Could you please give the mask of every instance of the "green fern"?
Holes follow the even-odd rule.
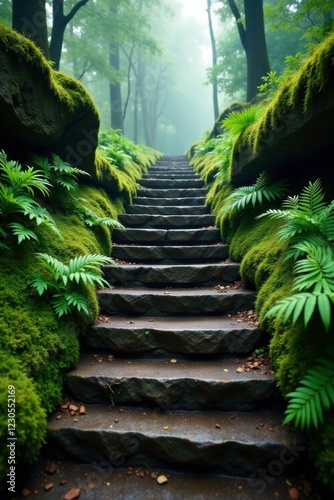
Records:
[[[269,210],[257,217],[259,218],[267,216],[273,219],[278,219],[283,220],[284,224],[278,235],[280,240],[289,240],[290,247],[289,258],[293,257],[295,259],[301,255],[298,249],[294,252],[296,245],[301,241],[314,241],[317,237],[317,242],[322,241],[323,245],[327,245],[329,241],[334,241],[334,201],[327,206],[324,200],[325,196],[321,186],[321,182],[318,178],[315,182],[310,182],[303,190],[300,196],[295,196],[289,197],[283,202],[281,210]]]
[[[43,172],[45,176],[53,185],[62,187],[68,191],[72,191],[78,188],[77,176],[81,175],[91,175],[86,172],[78,168],[72,166],[68,163],[64,161],[56,154],[52,154],[50,161],[47,157],[43,157],[32,153],[29,158],[32,164],[40,168]]]
[[[265,314],[264,319],[271,316],[275,316],[278,319],[283,317],[283,323],[286,323],[290,319],[294,325],[303,314],[304,324],[307,327],[311,318],[317,309],[318,310],[323,324],[326,330],[329,331],[332,318],[331,308],[334,303],[334,293],[329,294],[327,293],[301,292],[303,293],[298,293],[281,300]]]
[[[264,107],[258,104],[255,104],[241,111],[234,111],[229,114],[222,122],[222,126],[227,129],[233,138],[237,138],[243,131],[260,118],[264,111]]]
[[[17,162],[8,160],[5,153],[1,150],[0,155],[0,229],[0,249],[6,249],[10,248],[3,241],[12,235],[16,236],[19,244],[25,240],[38,240],[36,233],[24,223],[27,221],[32,221],[37,225],[43,224],[48,226],[61,237],[62,237],[54,221],[48,211],[39,204],[38,200],[38,196],[49,196],[51,184],[45,177],[43,172],[29,167],[24,168]]]
[[[284,424],[294,421],[295,426],[304,429],[308,429],[312,426],[318,428],[324,421],[324,411],[328,411],[334,403],[334,347],[332,344],[326,351],[326,355],[316,360],[315,366],[308,371],[306,375],[300,382],[296,390],[287,394],[288,404],[285,414]]]
[[[94,227],[98,226],[105,225],[112,228],[116,228],[120,229],[125,230],[125,227],[118,221],[112,218],[108,217],[100,217],[92,210],[85,206],[80,204],[76,206],[76,212],[78,216],[86,225],[90,227]],[[84,198],[80,198],[77,200],[85,202],[88,201]]]
[[[67,265],[48,254],[42,253],[37,254],[37,255],[45,269],[49,272],[49,280],[39,275],[34,274],[32,279],[27,283],[34,288],[40,296],[49,292],[52,296],[51,301],[56,313],[59,317],[65,314],[68,314],[75,310],[89,314],[87,299],[76,289],[76,285],[83,283],[93,285],[91,286],[109,287],[109,283],[104,279],[101,273],[101,266],[110,263],[114,262],[111,258],[97,254],[91,254],[78,256],[71,259]]]
[[[227,197],[222,213],[224,215],[229,215],[240,212],[250,205],[254,207],[257,205],[262,205],[266,201],[270,202],[277,199],[281,199],[286,193],[288,189],[287,183],[283,180],[275,183],[271,183],[270,175],[266,172],[262,172],[257,179],[254,185],[241,187],[236,189]]]
[[[14,223],[9,223],[7,227],[11,229],[13,234],[18,237],[18,242],[19,244],[23,241],[27,239],[29,240],[34,239],[32,240],[38,241],[38,238],[36,234],[31,230],[19,223],[16,223],[12,222]]]

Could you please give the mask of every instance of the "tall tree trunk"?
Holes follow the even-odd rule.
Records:
[[[262,82],[262,77],[266,75],[270,70],[265,34],[264,25],[263,0],[244,0],[246,31],[246,47],[247,69],[247,101],[251,101],[255,97],[258,92],[258,87]]]
[[[211,0],[207,0],[207,9],[209,29],[210,35],[212,55],[212,85],[213,99],[214,119],[216,120],[219,115],[218,92],[218,87],[217,70],[216,72],[217,66],[217,55],[216,42],[213,28],[211,10],[212,4]]]
[[[49,59],[48,39],[47,30],[45,0],[13,0],[12,5],[12,27],[33,41],[43,52],[47,59]]]
[[[54,64],[54,68],[59,71],[63,43],[65,30],[67,25],[78,11],[82,7],[90,0],[81,0],[77,2],[68,14],[64,16],[64,0],[53,0],[53,23],[51,36],[50,49],[50,57]]]
[[[134,108],[133,129],[133,139],[135,143],[139,143],[138,119],[139,103],[139,85],[138,76],[137,74],[135,75],[136,81],[135,89],[134,104]]]
[[[110,102],[111,120],[111,127],[114,129],[118,129],[124,132],[123,110],[122,103],[121,85],[120,82],[110,82],[109,85]],[[111,41],[109,45],[109,63],[118,73],[120,69],[120,44],[116,41]],[[110,6],[109,10],[112,16],[118,16],[119,0],[116,0],[115,4]]]
[[[153,142],[151,132],[151,127],[148,106],[148,102],[146,93],[145,80],[145,64],[140,57],[138,67],[138,76],[139,92],[142,112],[144,131],[145,140],[145,144],[150,147],[153,147]]]
[[[123,114],[122,102],[121,85],[119,82],[114,83],[110,82],[109,85],[110,98],[111,118],[111,127],[118,130],[124,131]],[[109,61],[111,66],[118,71],[120,70],[119,46],[118,42],[110,42],[110,54]]]

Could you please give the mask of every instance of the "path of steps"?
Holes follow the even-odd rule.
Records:
[[[112,257],[118,261],[118,266],[105,266],[105,275],[113,288],[99,290],[100,318],[87,334],[85,349],[77,366],[67,376],[66,383],[71,399],[87,404],[87,414],[75,419],[51,418],[48,425],[48,448],[54,457],[87,463],[118,465],[122,468],[142,463],[170,470],[197,471],[254,479],[261,469],[276,477],[297,468],[303,445],[301,436],[282,427],[281,401],[269,366],[248,371],[238,370],[257,346],[263,345],[264,335],[255,324],[250,324],[240,319],[240,312],[254,309],[254,291],[243,289],[239,281],[239,265],[228,261],[228,246],[221,243],[218,230],[205,205],[205,188],[203,182],[192,171],[184,157],[163,157],[141,180],[137,195],[120,220],[128,230],[114,230]]]

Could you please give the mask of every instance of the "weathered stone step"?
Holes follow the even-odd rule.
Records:
[[[111,258],[132,262],[152,262],[156,261],[169,262],[182,262],[186,261],[191,262],[195,261],[199,262],[220,261],[227,259],[228,255],[228,245],[219,243],[210,245],[189,245],[185,246],[175,245],[139,245],[113,244]]]
[[[163,316],[167,315],[172,316],[180,315],[187,316],[191,314],[198,315],[216,314],[221,315],[230,313],[234,314],[239,311],[254,309],[255,293],[251,291],[242,290],[232,290],[220,292],[213,288],[179,289],[172,290],[156,289],[152,290],[143,288],[115,288],[110,289],[102,289],[97,292],[101,313],[113,315],[127,314],[140,315],[144,314],[154,316]]]
[[[250,325],[243,321],[239,323],[236,317],[227,318],[204,316],[206,317],[182,317],[176,318],[170,317],[144,318],[140,317],[136,318],[128,317],[110,317],[108,322],[98,323],[89,328],[85,336],[85,342],[87,346],[97,349],[109,349],[115,352],[133,353],[148,352],[162,350],[170,353],[191,354],[201,354],[234,353],[241,354],[252,353],[264,335],[258,327]]]
[[[118,229],[114,229],[113,234],[113,243],[130,243],[134,244],[139,243],[152,244],[150,243],[161,244],[166,244],[173,245],[182,243],[183,244],[191,244],[198,243],[207,244],[218,243],[221,241],[220,232],[217,228],[212,227],[210,228],[178,229],[151,229],[129,228],[125,230]]]
[[[205,197],[208,191],[204,188],[190,188],[176,189],[172,188],[168,189],[154,189],[150,188],[142,189],[139,187],[137,191],[137,196],[158,198],[162,199],[163,198],[179,198],[190,197],[194,198],[199,197]]]
[[[38,497],[50,500],[59,500],[64,498],[64,487],[67,491],[70,484],[80,489],[80,500],[132,500],[145,499],[172,500],[180,499],[203,500],[211,499],[228,500],[259,500],[258,492],[259,487],[265,488],[266,498],[281,500],[287,498],[288,485],[298,485],[300,481],[299,477],[285,474],[275,477],[273,481],[269,483],[263,478],[255,477],[237,478],[209,471],[204,467],[199,467],[195,470],[177,471],[165,467],[152,469],[149,464],[140,462],[134,465],[132,474],[124,466],[125,459],[120,454],[100,463],[86,464],[66,460],[62,461],[57,472],[57,482],[53,483],[53,488],[45,493],[41,491],[51,478],[44,473],[41,478],[41,472],[49,468],[48,460],[44,457],[32,465],[26,465],[24,472],[26,476],[24,484],[31,492],[39,491]],[[155,477],[163,475],[169,478],[168,483],[164,486],[159,485]],[[303,467],[304,476],[311,477],[307,474],[305,461]],[[136,470],[146,477],[137,476]],[[317,498],[326,498],[323,494]]]
[[[176,287],[181,285],[186,286],[205,286],[228,285],[239,280],[239,264],[235,263],[225,263],[221,264],[211,263],[197,264],[179,264],[175,265],[153,264],[126,264],[108,265],[104,266],[104,277],[111,285],[116,286],[122,285],[134,287],[156,286],[160,287],[172,286]]]
[[[136,227],[136,226],[148,228],[191,228],[201,228],[214,226],[215,222],[215,217],[209,214],[205,215],[160,215],[138,214],[121,214],[119,217],[119,221],[126,227]]]
[[[163,205],[152,205],[154,206],[146,205],[135,204],[126,206],[126,214],[140,214],[163,215],[200,215],[207,214],[210,212],[206,206],[181,206],[173,205],[175,206]]]
[[[163,189],[167,189],[172,188],[170,189],[191,188],[203,188],[205,184],[202,179],[174,179],[168,178],[170,179],[140,179],[139,183],[140,185],[148,188]]]
[[[117,408],[113,411],[102,406],[89,406],[86,414],[74,422],[70,417],[57,420],[55,416],[49,420],[47,428],[48,450],[58,457],[71,457],[73,461],[84,463],[107,464],[112,463],[113,466],[135,466],[146,460],[152,468],[164,464],[172,468],[184,466],[215,469],[224,474],[239,477],[256,477],[257,485],[254,491],[258,492],[258,487],[266,487],[267,483],[259,478],[259,471],[274,473],[269,479],[277,477],[278,472],[288,474],[292,467],[299,468],[307,462],[307,447],[305,441],[300,435],[282,428],[282,415],[267,411],[255,411],[248,413],[206,413],[194,412],[190,413],[174,411],[166,413],[158,407],[153,410],[143,408],[139,409]],[[238,496],[218,498],[234,499],[238,500]],[[155,498],[161,498],[160,489]],[[164,499],[181,498],[168,496]],[[250,498],[240,496],[240,500]],[[196,498],[187,496],[182,498]]]
[[[133,198],[133,204],[150,205],[156,205],[160,206],[163,205],[167,206],[167,205],[200,206],[205,205],[206,199],[205,197],[196,197],[174,198],[157,198],[142,196],[137,196]]]
[[[200,176],[193,171],[192,170],[186,171],[186,170],[178,172],[173,173],[164,171],[165,170],[159,171],[161,170],[158,171],[150,169],[147,173],[142,176],[142,179],[150,179],[154,178],[161,179],[159,178],[170,179],[201,179]]]
[[[275,380],[268,367],[264,371],[254,370],[249,372],[237,373],[237,369],[242,363],[244,358],[227,357],[214,361],[205,361],[173,360],[173,362],[157,359],[124,359],[116,358],[111,362],[104,358],[96,358],[91,354],[82,354],[77,367],[67,373],[65,377],[66,384],[75,399],[88,404],[109,403],[111,396],[114,403],[121,405],[146,405],[162,406],[167,409],[194,411],[199,410],[248,411],[257,407],[274,394],[276,387]]]

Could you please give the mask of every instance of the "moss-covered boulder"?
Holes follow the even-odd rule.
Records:
[[[286,81],[279,91],[266,108],[263,116],[246,130],[235,144],[231,165],[231,180],[235,185],[251,184],[264,169],[281,178],[286,175],[290,180],[306,179],[324,175],[328,172],[327,156],[334,146],[334,33],[321,43],[302,64],[300,70]],[[331,183],[331,190],[334,191],[334,183]]]
[[[24,157],[25,153],[33,151],[46,155],[50,152],[58,153],[62,158],[72,164],[94,174],[95,151],[98,143],[99,114],[90,95],[80,82],[70,77],[52,69],[40,50],[29,40],[4,24],[0,24],[0,148],[6,151],[10,155]]]

